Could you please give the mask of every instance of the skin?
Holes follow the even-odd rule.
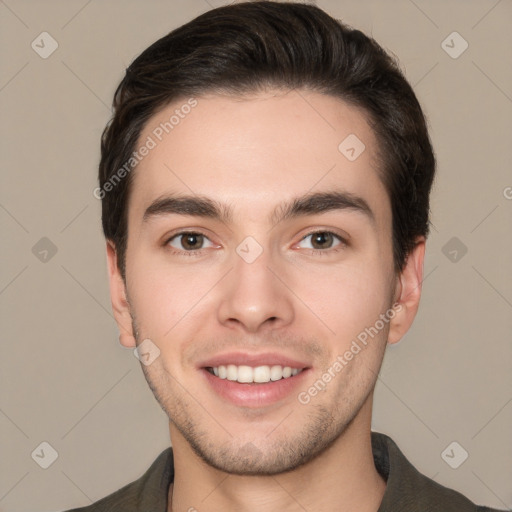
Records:
[[[378,174],[377,141],[362,111],[330,96],[308,91],[269,91],[239,98],[215,95],[197,97],[198,105],[137,165],[129,201],[125,284],[119,272],[113,243],[106,243],[112,304],[124,347],[134,347],[148,337],[160,349],[160,356],[142,370],[156,398],[168,416],[175,463],[175,480],[169,491],[169,511],[276,511],[331,510],[334,502],[339,511],[377,511],[385,490],[385,482],[374,467],[370,437],[373,391],[387,344],[399,341],[411,326],[420,300],[425,241],[419,238],[400,275],[393,272],[391,203]],[[307,405],[299,403],[295,392],[271,406],[251,408],[236,406],[217,395],[198,374],[198,361],[229,350],[259,353],[274,350],[308,363],[312,368],[300,391],[308,389],[364,329],[372,325],[395,304],[395,316]],[[357,210],[345,209],[286,219],[274,225],[268,218],[276,206],[309,192],[332,191],[335,187],[364,198],[374,213],[374,222]],[[143,222],[144,211],[155,199],[166,193],[203,195],[231,206],[234,218],[229,222],[177,214],[160,215]],[[176,230],[185,229],[202,232],[208,237],[194,256],[187,253],[181,236],[167,243]],[[235,248],[249,235],[264,249],[260,256],[250,265],[239,256]],[[352,163],[337,148],[349,134],[355,134],[367,147]],[[141,142],[186,101],[172,103],[150,120],[140,138]],[[318,246],[307,234],[317,231],[332,232],[350,239],[346,245],[334,238]]]

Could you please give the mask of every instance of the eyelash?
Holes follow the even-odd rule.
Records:
[[[318,249],[309,249],[310,253],[314,255],[323,256],[327,254],[337,253],[343,248],[348,247],[348,242],[341,236],[334,232],[326,230],[317,230],[308,233],[301,238],[299,243],[311,236],[318,234],[330,234],[341,243],[338,245],[324,250]],[[201,256],[204,249],[199,249],[187,251],[183,250],[182,251],[170,249],[169,243],[175,238],[186,235],[201,235],[209,240],[208,236],[204,233],[200,231],[180,231],[182,232],[175,233],[166,240],[163,245],[174,255],[187,257],[188,256]]]
[[[324,250],[318,249],[309,249],[312,255],[324,256],[335,253],[337,253],[343,248],[347,247],[347,243],[345,239],[333,232],[329,231],[316,231],[308,234],[301,238],[301,241],[310,236],[321,233],[324,234],[330,234],[337,239],[340,243],[339,245]]]
[[[181,236],[188,235],[201,235],[204,237],[209,239],[206,234],[200,231],[182,231],[177,233],[176,233],[171,236],[164,242],[164,246],[174,255],[186,257],[195,256],[201,256],[204,249],[198,249],[189,251],[181,250],[176,250],[168,245],[172,240]]]

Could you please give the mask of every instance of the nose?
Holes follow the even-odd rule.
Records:
[[[282,278],[276,276],[279,272],[278,262],[272,262],[268,251],[264,251],[255,261],[249,263],[237,254],[234,254],[234,266],[222,283],[219,296],[218,321],[227,327],[253,333],[267,329],[278,329],[290,324],[294,319],[293,295],[283,282]]]

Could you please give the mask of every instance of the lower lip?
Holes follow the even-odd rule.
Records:
[[[212,389],[220,396],[237,406],[254,408],[268,406],[286,398],[303,385],[305,375],[310,369],[306,369],[292,377],[266,383],[241,383],[219,378],[212,374],[207,370],[202,367],[201,371],[205,376]]]

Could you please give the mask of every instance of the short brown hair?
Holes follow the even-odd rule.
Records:
[[[115,244],[121,274],[125,279],[125,260],[127,240],[127,207],[133,172],[129,173],[106,194],[103,188],[129,159],[148,120],[168,104],[180,98],[210,93],[241,95],[268,89],[306,89],[335,97],[363,109],[378,141],[381,167],[380,177],[390,197],[392,212],[393,254],[396,271],[400,271],[418,236],[427,236],[429,229],[429,197],[436,165],[424,115],[415,94],[395,61],[373,39],[335,19],[319,8],[308,4],[268,1],[256,1],[233,4],[208,11],[156,41],[132,62],[113,96],[113,116],[102,134],[99,176],[102,204],[102,224],[105,237]]]

